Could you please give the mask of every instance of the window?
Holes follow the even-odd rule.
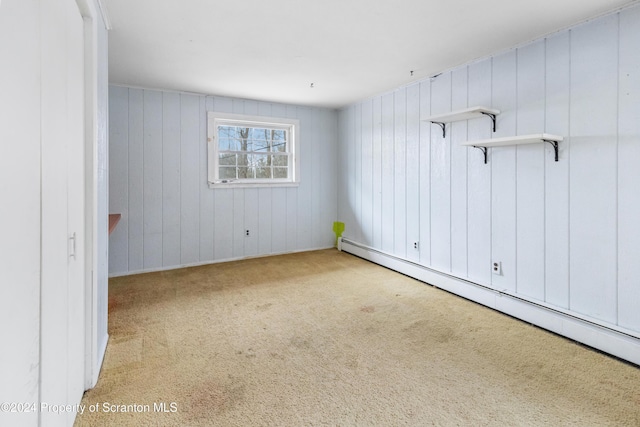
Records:
[[[296,185],[299,180],[298,146],[299,142],[299,120],[265,117],[259,117],[208,112],[208,179],[210,187],[235,186]]]

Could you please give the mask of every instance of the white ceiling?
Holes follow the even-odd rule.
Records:
[[[620,0],[242,0],[104,0],[112,28],[109,34],[109,70],[111,83],[315,106],[339,107],[535,39],[637,1]]]

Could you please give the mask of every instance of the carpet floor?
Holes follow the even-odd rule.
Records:
[[[640,426],[640,369],[533,326],[353,256],[333,249],[246,260],[110,279],[109,290],[109,343],[97,387],[85,393],[81,403],[88,408],[76,418],[76,426],[553,426]]]

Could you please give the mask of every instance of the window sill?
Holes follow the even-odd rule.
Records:
[[[298,187],[300,183],[298,182],[285,182],[263,183],[232,182],[221,183],[216,183],[208,182],[209,189],[239,188],[267,188],[290,187]]]

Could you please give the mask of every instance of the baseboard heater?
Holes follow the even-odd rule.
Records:
[[[595,320],[539,302],[534,301],[447,274],[378,250],[345,238],[339,238],[338,249],[396,271],[421,281],[545,329],[638,365],[640,365],[640,334],[610,325],[602,324]]]

